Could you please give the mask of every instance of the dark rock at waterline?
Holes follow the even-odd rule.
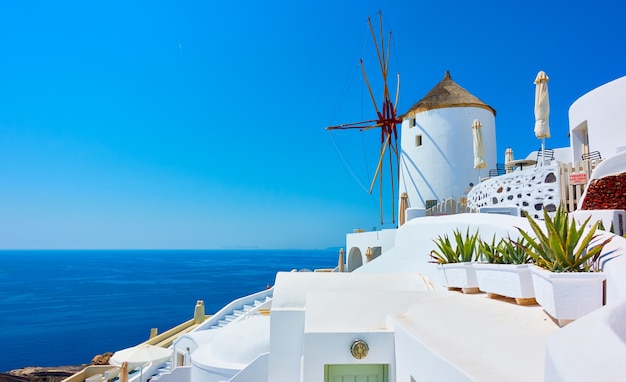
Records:
[[[50,367],[25,367],[9,371],[5,373],[0,373],[0,382],[59,382],[79,372],[89,365],[108,365],[113,352],[107,352],[105,353],[94,356],[90,364],[64,366]]]
[[[74,365],[72,366],[46,367],[28,367],[12,370],[6,373],[0,373],[0,382],[59,382],[71,376],[85,368],[87,365]]]

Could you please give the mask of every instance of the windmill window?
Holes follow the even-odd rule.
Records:
[[[416,118],[411,118],[410,121],[410,126],[411,128],[416,126]]]
[[[415,139],[415,143],[416,147],[418,147],[422,145],[422,136],[423,135],[419,134],[417,135],[416,135]]]

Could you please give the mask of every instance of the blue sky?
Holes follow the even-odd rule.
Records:
[[[366,194],[341,160],[325,126],[375,117],[373,109],[363,90],[358,61],[372,50],[366,19],[382,9],[386,28],[394,31],[392,73],[402,73],[400,114],[423,96],[450,70],[454,80],[497,110],[496,122],[499,158],[510,145],[519,157],[540,146],[533,134],[534,77],[540,69],[549,75],[552,138],[547,141],[548,148],[568,145],[567,107],[585,92],[623,75],[626,50],[623,27],[626,6],[620,1],[424,2],[319,0],[260,2],[4,1],[0,9],[0,248],[324,248],[343,244],[345,233],[355,228],[380,228],[377,197]],[[366,139],[358,133],[333,137],[362,183],[370,182],[361,173]],[[365,60],[371,82],[380,83],[375,64]]]

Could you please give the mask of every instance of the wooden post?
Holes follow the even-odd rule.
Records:
[[[561,187],[561,203],[569,213],[578,209],[581,197],[589,182],[588,180],[592,172],[600,161],[596,160],[585,160],[581,162],[567,163],[561,163],[559,166],[559,183]],[[575,174],[585,174],[586,182],[582,183],[580,182],[572,183],[570,175]]]

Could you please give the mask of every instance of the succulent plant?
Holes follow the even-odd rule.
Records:
[[[598,221],[587,230],[586,230],[590,217],[578,228],[574,219],[570,219],[564,208],[560,205],[552,218],[544,209],[544,217],[545,229],[542,229],[539,225],[529,214],[525,215],[536,237],[533,237],[518,227],[520,233],[527,243],[521,246],[537,265],[554,272],[586,272],[599,270],[598,261],[602,249],[613,237],[607,239],[598,244],[590,246],[591,242],[597,237],[595,233],[599,225]]]
[[[490,243],[478,239],[478,250],[480,258],[487,263],[496,264],[524,264],[532,262],[532,258],[525,252],[526,240],[522,237],[516,240],[514,240],[509,237],[500,239],[500,241],[496,244],[495,234]]]
[[[439,236],[437,239],[433,240],[437,246],[439,250],[432,250],[430,254],[433,262],[440,264],[464,262],[470,262],[477,259],[478,252],[476,246],[478,239],[478,231],[472,235],[469,234],[469,227],[464,236],[457,228],[453,233],[454,239],[454,243],[451,242],[447,234],[443,236]]]
[[[525,264],[533,262],[532,258],[528,254],[524,248],[527,247],[527,243],[523,236],[514,241],[510,237],[506,239],[503,238],[498,248],[503,264]]]
[[[503,263],[500,248],[502,244],[502,240],[496,245],[495,233],[492,238],[491,242],[486,242],[479,238],[478,241],[478,255],[480,259],[488,263],[495,264],[499,264]]]

